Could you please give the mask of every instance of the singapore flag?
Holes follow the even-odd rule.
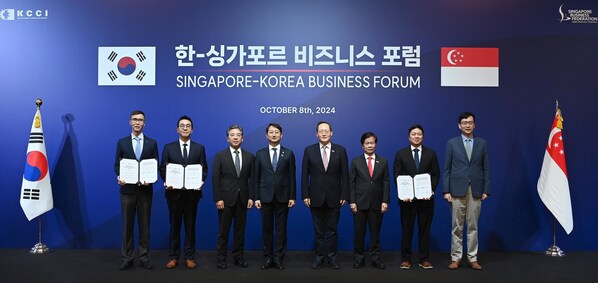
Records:
[[[499,48],[476,48],[454,47],[443,47],[441,50],[441,86],[454,86],[477,87],[499,87]]]

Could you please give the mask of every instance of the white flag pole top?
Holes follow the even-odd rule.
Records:
[[[541,171],[537,186],[538,193],[542,201],[568,234],[573,230],[573,222],[572,209],[565,157],[564,144],[562,136],[563,120],[557,101],[556,113],[553,122],[546,147]]]
[[[36,101],[37,109],[32,123],[27,151],[22,183],[20,198],[20,205],[29,221],[37,217],[53,208],[53,201],[49,170],[49,163],[47,159],[40,109],[43,101],[39,97]]]

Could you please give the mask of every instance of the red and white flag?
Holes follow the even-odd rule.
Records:
[[[564,147],[562,135],[562,118],[560,110],[557,107],[557,110],[549,137],[545,153],[541,171],[537,186],[538,193],[542,201],[551,212],[568,234],[573,230],[573,221],[572,210],[565,157]]]
[[[441,47],[441,86],[455,86],[478,87],[499,87],[499,48],[476,48],[454,47]]]
[[[53,200],[49,170],[49,164],[47,159],[45,143],[40,111],[38,108],[34,117],[31,129],[27,151],[25,166],[22,183],[20,201],[20,205],[29,221],[53,208]]]

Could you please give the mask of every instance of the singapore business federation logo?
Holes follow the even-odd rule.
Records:
[[[570,9],[563,11],[563,4],[561,4],[558,10],[560,15],[560,23],[569,22],[575,24],[594,24],[598,23],[598,17],[592,16],[592,9]]]

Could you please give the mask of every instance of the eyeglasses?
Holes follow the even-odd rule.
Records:
[[[180,127],[179,128],[183,129],[187,128],[192,129],[192,125],[190,124],[182,124],[178,126]]]
[[[467,125],[473,125],[476,123],[473,121],[463,121],[459,123],[464,126]]]
[[[132,118],[131,121],[135,123],[136,122],[141,122],[139,123],[144,122],[144,119],[142,118]]]

